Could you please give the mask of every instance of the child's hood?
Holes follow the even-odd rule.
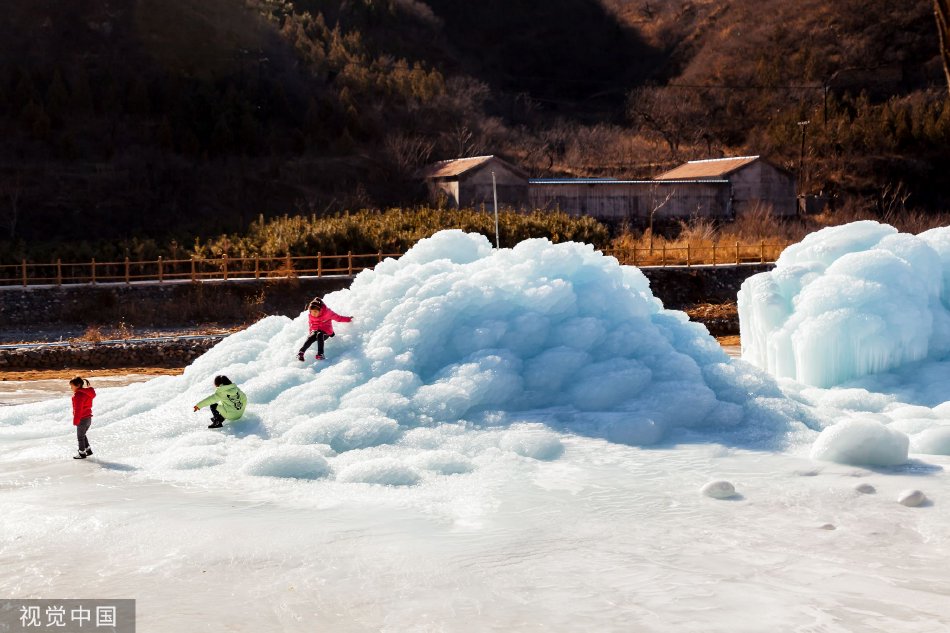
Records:
[[[96,397],[96,393],[93,387],[81,387],[76,390],[77,395],[81,394],[91,399]]]
[[[233,395],[239,392],[238,386],[232,383],[227,385],[221,385],[216,388],[216,392],[218,396],[224,397],[229,394]]]

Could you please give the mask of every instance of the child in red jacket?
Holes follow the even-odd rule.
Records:
[[[324,344],[325,340],[335,335],[333,329],[332,321],[345,322],[352,322],[352,317],[339,315],[324,304],[323,299],[317,296],[309,305],[309,335],[303,345],[298,352],[298,360],[304,361],[304,352],[316,341],[318,345],[318,352],[314,360],[324,360]]]
[[[96,394],[95,390],[91,387],[89,381],[81,377],[76,377],[69,381],[70,387],[73,392],[72,400],[73,416],[73,423],[77,428],[79,450],[78,454],[72,458],[76,459],[84,459],[93,454],[89,443],[85,435],[92,424],[92,401]]]

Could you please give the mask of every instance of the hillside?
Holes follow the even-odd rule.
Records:
[[[950,158],[950,120],[930,0],[894,5],[883,0],[838,2],[594,0],[451,2],[447,0],[361,0],[352,2],[257,0],[75,0],[69,3],[10,0],[0,34],[0,228],[4,258],[16,257],[43,241],[176,239],[187,244],[196,236],[243,229],[259,214],[313,213],[418,202],[423,193],[411,175],[420,164],[439,158],[497,152],[519,162],[531,173],[647,177],[686,158],[760,152],[795,170],[800,158],[800,121],[807,119],[805,190],[879,202],[900,183],[903,203],[924,210],[946,209],[950,187],[935,171]]]

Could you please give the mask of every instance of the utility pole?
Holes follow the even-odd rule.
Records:
[[[827,128],[828,102],[828,94],[831,87],[826,83],[822,87],[823,93],[823,111],[822,124],[823,128]]]
[[[803,196],[804,182],[804,158],[806,134],[806,127],[810,124],[810,120],[798,121],[798,125],[801,129],[801,145],[800,154],[799,177],[799,197]]]
[[[497,194],[495,174],[494,170],[491,171],[493,190],[494,207],[495,225],[496,249],[500,249],[499,231],[498,210]]]

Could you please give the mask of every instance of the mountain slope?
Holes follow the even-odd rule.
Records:
[[[427,160],[486,153],[505,154],[534,174],[646,176],[679,161],[711,154],[764,153],[793,169],[800,162],[800,120],[809,119],[805,189],[871,195],[901,180],[925,209],[944,206],[948,189],[935,170],[949,158],[950,120],[929,0],[897,6],[886,1],[672,0],[532,0],[520,3],[431,0],[299,0],[77,0],[67,3],[10,0],[0,31],[0,199],[0,237],[15,241],[5,252],[16,258],[30,241],[150,237],[191,241],[195,235],[239,229],[258,214],[319,213],[354,207],[414,203],[424,196],[411,174]]]

